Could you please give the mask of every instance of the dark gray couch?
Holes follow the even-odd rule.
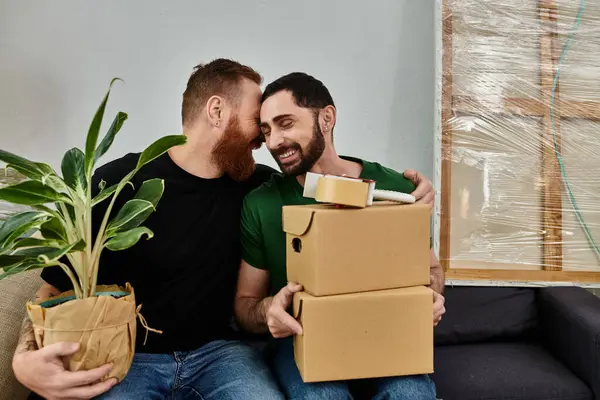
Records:
[[[572,287],[560,287],[535,289],[529,288],[455,287],[446,289],[447,314],[436,330],[435,371],[433,378],[436,383],[439,397],[447,400],[600,400],[600,299],[584,289]]]

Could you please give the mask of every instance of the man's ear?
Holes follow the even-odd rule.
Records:
[[[319,121],[321,125],[321,130],[325,133],[332,132],[336,122],[336,108],[330,105],[321,110],[320,115]]]
[[[211,96],[207,102],[206,107],[206,111],[208,120],[213,126],[218,127],[224,124],[224,114],[223,116],[224,100],[219,96]]]

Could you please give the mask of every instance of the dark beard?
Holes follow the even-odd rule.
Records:
[[[298,176],[309,172],[322,155],[325,149],[325,141],[317,119],[315,118],[313,129],[313,136],[305,151],[304,152],[298,143],[293,143],[286,151],[293,149],[300,153],[300,161],[297,165],[287,169],[283,167],[279,161],[279,159],[274,153],[273,155],[284,175]]]
[[[212,151],[213,159],[223,170],[229,176],[234,180],[238,182],[246,180],[255,170],[255,162],[252,153],[253,144],[248,142],[241,131],[238,119],[236,118],[230,122],[223,135]]]

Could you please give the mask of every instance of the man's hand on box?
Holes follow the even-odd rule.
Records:
[[[433,306],[433,318],[434,326],[437,326],[441,320],[446,311],[445,306],[445,298],[440,294],[434,291],[433,292],[434,303]]]
[[[414,185],[415,183],[416,188],[411,194],[417,199],[416,203],[421,204],[429,204],[433,209],[435,194],[435,190],[431,181],[424,176],[420,173],[416,171],[411,169],[407,169],[404,173],[404,177],[410,180]]]
[[[266,314],[268,327],[271,334],[274,338],[283,338],[298,334],[298,335],[302,334],[302,328],[298,321],[291,316],[287,311],[288,308],[292,302],[294,293],[304,290],[301,285],[294,283],[288,283],[288,285],[275,295],[268,306]]]

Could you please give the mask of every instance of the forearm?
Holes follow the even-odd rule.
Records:
[[[261,299],[249,297],[236,297],[235,313],[237,322],[240,327],[246,331],[257,334],[267,333],[269,330],[268,328],[266,315],[269,305],[273,298],[269,297]]]
[[[34,334],[32,322],[27,315],[23,321],[20,333],[19,340],[15,352],[17,354],[29,351],[37,350],[37,346]]]
[[[431,289],[438,293],[443,295],[444,291],[445,283],[445,274],[443,268],[439,262],[438,262],[430,267],[430,275],[432,276]]]
[[[38,349],[34,334],[33,325],[28,315],[26,315],[23,321],[17,346],[15,352],[17,354]],[[44,284],[37,292],[35,298],[36,301],[43,300],[58,295],[59,293],[58,289],[48,284]]]

